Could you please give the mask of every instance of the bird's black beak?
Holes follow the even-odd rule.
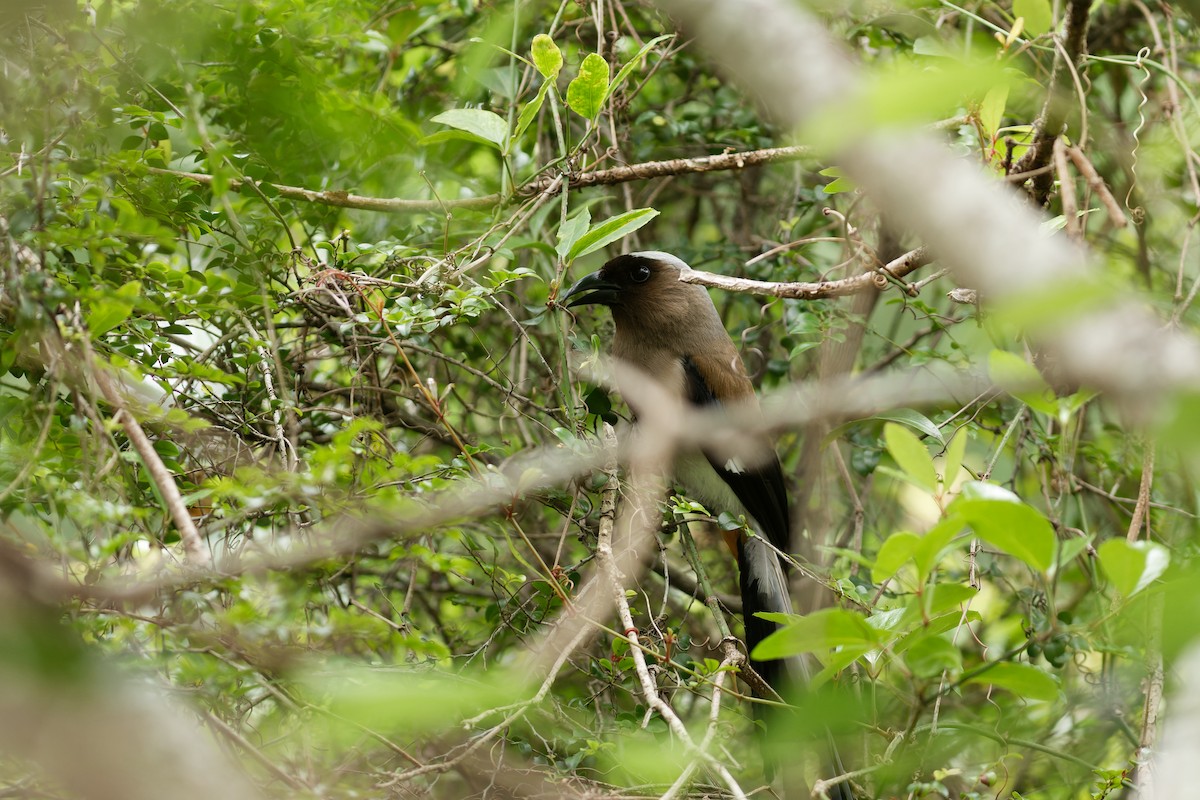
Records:
[[[612,306],[618,301],[619,285],[602,277],[601,273],[597,271],[585,276],[568,289],[559,299],[559,303],[567,308],[588,304],[600,304],[608,306]]]

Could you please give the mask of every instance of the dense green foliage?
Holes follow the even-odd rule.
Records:
[[[593,570],[602,477],[595,463],[573,475],[565,457],[590,453],[602,423],[627,416],[619,397],[585,369],[605,347],[606,317],[555,306],[561,287],[625,249],[669,250],[699,269],[772,281],[835,281],[876,267],[921,244],[890,228],[833,164],[814,156],[716,172],[681,163],[669,176],[560,190],[586,171],[791,144],[663,18],[641,4],[418,2],[157,0],[20,6],[0,20],[0,579],[16,611],[0,614],[0,681],[32,674],[56,687],[96,680],[93,661],[184,699],[265,791],[325,795],[480,796],[558,791],[660,796],[694,757],[649,709],[616,617],[589,621],[591,635],[536,698],[550,664],[536,650]],[[946,295],[955,285],[934,263],[872,295],[801,301],[712,293],[758,387],[767,394],[822,377],[984,370],[1001,387],[913,409],[903,395],[868,419],[825,418],[782,431],[779,448],[805,535],[797,544],[799,620],[773,644],[778,654],[811,652],[822,668],[802,714],[769,730],[785,760],[833,730],[856,783],[871,797],[1105,797],[1118,791],[1157,728],[1141,716],[1157,704],[1163,648],[1168,666],[1192,635],[1184,609],[1198,503],[1189,477],[1199,443],[1190,424],[1171,426],[1155,454],[1158,409],[1109,404],[1093,387],[1059,386],[1016,326]],[[1117,0],[1092,8],[1081,75],[1061,82],[1068,143],[1080,148],[1048,199],[1046,233],[1085,240],[1108,280],[1184,328],[1193,326],[1191,234],[1198,210],[1195,24],[1162,8]],[[892,95],[873,110],[874,124],[935,126],[949,145],[1000,179],[1025,152],[1057,58],[1048,1],[827,6],[822,19]],[[704,736],[721,638],[668,524],[656,570],[630,579],[629,600],[660,689],[698,741]],[[763,782],[749,696],[724,698],[710,751],[747,790]],[[182,530],[129,422],[145,433],[214,558],[187,571]],[[0,758],[0,794],[55,796],[54,772],[16,755]],[[729,517],[691,524],[719,595],[736,595],[736,579],[718,532]],[[710,762],[694,773],[696,793],[730,791]],[[679,497],[663,508],[667,522],[704,517],[704,510]],[[398,198],[373,209],[355,198]],[[959,63],[972,49],[987,68]],[[816,138],[842,134],[828,119]]]

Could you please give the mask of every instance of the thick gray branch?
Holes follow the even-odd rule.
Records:
[[[1074,287],[1101,282],[1087,262],[1087,253],[1063,237],[1042,231],[1043,218],[1012,190],[987,177],[974,164],[954,156],[939,140],[916,131],[908,134],[847,130],[839,150],[831,155],[898,226],[907,227],[927,245],[935,258],[955,272],[959,283],[978,288],[984,297],[1045,303],[1049,296],[1070,296]],[[800,5],[780,0],[657,0],[657,4],[697,37],[698,44],[781,124],[794,129],[860,89],[861,70]],[[1156,389],[1200,385],[1200,347],[1194,339],[1166,329],[1140,304],[1122,295],[1095,311],[1040,320],[1034,331],[1066,376],[1076,382],[1122,392],[1129,398],[1153,396]]]

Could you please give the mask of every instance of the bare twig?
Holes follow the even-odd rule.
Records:
[[[626,577],[618,566],[616,552],[627,550],[630,534],[650,538],[654,531],[635,529],[651,527],[654,516],[646,505],[648,500],[651,506],[661,491],[662,475],[672,449],[670,434],[659,429],[650,434],[644,425],[631,471],[632,485],[626,500],[631,507],[621,517],[629,523],[615,526],[611,507],[601,516],[597,548],[597,559],[609,585],[612,600],[616,605],[624,636],[631,642],[630,651],[646,703],[660,715],[677,738],[698,761],[702,761],[718,773],[735,798],[745,799],[745,793],[725,765],[697,746],[683,722],[659,692],[639,643],[639,634],[627,601],[624,583]],[[614,496],[617,483],[615,459],[607,465],[608,483],[605,494]],[[714,703],[719,702],[719,693],[715,694]],[[612,435],[609,426],[604,435]]]
[[[230,741],[260,764],[272,775],[291,789],[296,791],[313,793],[319,797],[323,795],[276,764],[239,732],[215,715],[210,711],[204,710],[201,714],[206,724]]]
[[[173,476],[163,463],[149,438],[130,409],[121,392],[117,389],[111,376],[93,359],[93,376],[97,385],[107,401],[116,409],[115,419],[120,422],[130,442],[141,458],[165,503],[178,531],[189,566],[202,567],[211,563],[211,555],[207,545],[194,523]]]
[[[813,283],[801,282],[785,283],[761,281],[727,276],[690,269],[682,271],[680,281],[755,295],[807,300],[854,295],[866,291],[880,288],[879,283],[888,284],[886,277],[881,281],[881,272],[896,278],[902,278],[933,260],[926,248],[922,247],[908,252],[879,269],[866,272],[845,279]]]
[[[1066,147],[1066,152],[1077,169],[1085,179],[1089,187],[1097,196],[1104,207],[1113,225],[1118,228],[1125,227],[1128,223],[1125,213],[1094,166],[1084,153],[1076,146]]]
[[[1075,192],[1074,179],[1068,168],[1064,143],[1060,137],[1054,140],[1053,151],[1053,160],[1059,183],[1059,192],[1062,211],[1065,222],[1065,230],[1068,236],[1077,240],[1083,237],[1083,228],[1078,215],[1079,209]]]
[[[1163,698],[1164,680],[1164,667],[1162,647],[1162,633],[1164,606],[1163,594],[1153,594],[1146,605],[1147,625],[1145,696],[1139,742],[1139,756],[1136,769],[1135,784],[1141,797],[1151,798],[1155,797],[1154,770],[1150,762],[1149,755],[1158,739],[1158,719]],[[1195,724],[1194,716],[1190,724]]]
[[[1143,522],[1147,517],[1147,511],[1150,505],[1151,491],[1153,480],[1155,453],[1155,445],[1152,440],[1146,439],[1140,486],[1136,505],[1133,512],[1127,534],[1127,541],[1132,542],[1137,541]],[[1147,530],[1147,540],[1149,537],[1149,530]]]

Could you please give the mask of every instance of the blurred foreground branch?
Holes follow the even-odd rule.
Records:
[[[845,129],[836,152],[830,154],[894,222],[913,231],[936,259],[952,269],[961,284],[975,288],[995,301],[1028,304],[1069,287],[1075,293],[1104,291],[1083,250],[1063,236],[1042,234],[1042,216],[1012,189],[986,176],[975,163],[957,156],[929,133]],[[697,37],[698,43],[780,123],[794,129],[832,113],[863,93],[866,84],[849,53],[832,40],[822,25],[799,6],[779,0],[746,0],[734,4],[711,0],[658,0],[657,4]],[[1043,315],[1030,322],[1030,331],[1072,383],[1111,391],[1127,401],[1145,402],[1160,390],[1200,387],[1200,346],[1194,337],[1166,328],[1140,302],[1110,293],[1108,304],[1090,304],[1086,313],[1057,315]]]

